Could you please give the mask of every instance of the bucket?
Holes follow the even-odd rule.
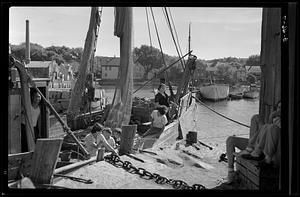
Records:
[[[186,136],[186,140],[188,144],[198,143],[197,142],[197,132],[193,131],[189,131],[189,132]]]

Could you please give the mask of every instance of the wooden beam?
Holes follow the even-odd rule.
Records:
[[[92,157],[88,160],[76,162],[76,163],[61,167],[54,170],[54,174],[64,174],[70,171],[72,171],[76,169],[84,166],[94,162],[96,161],[96,156]]]
[[[37,142],[36,146],[35,151],[32,158],[31,170],[29,178],[34,182],[32,183],[45,184],[50,184],[54,170],[56,166],[57,159],[60,151],[63,140],[62,138],[55,138],[51,139],[38,139]]]
[[[29,151],[33,151],[35,146],[35,142],[34,138],[35,138],[31,116],[31,102],[29,88],[29,83],[32,83],[32,81],[26,71],[24,64],[19,61],[15,61],[15,64],[14,64],[17,69],[19,73],[21,86],[21,98],[22,104],[25,110],[26,131],[26,132],[28,148]]]
[[[263,8],[262,28],[262,32],[261,57],[261,66],[262,74],[261,79],[260,98],[260,102],[259,113],[265,123],[267,122],[269,115],[272,111],[273,106],[281,99],[281,51],[281,8]]]
[[[81,101],[82,96],[81,96],[84,90],[85,86],[86,77],[90,63],[91,56],[93,53],[94,48],[95,50],[95,42],[97,39],[97,32],[98,22],[97,24],[98,16],[98,7],[92,7],[91,11],[89,27],[86,38],[83,51],[78,74],[79,72],[78,78],[73,89],[70,102],[67,113],[67,121],[68,125],[72,128],[73,121],[75,118],[80,112]]]
[[[21,97],[19,91],[18,90],[9,91],[8,108],[8,152],[9,154],[20,153],[21,151]]]

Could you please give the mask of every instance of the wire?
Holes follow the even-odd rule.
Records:
[[[152,45],[151,34],[149,22],[148,15],[147,7],[145,7],[146,13],[147,23],[149,36],[151,49],[152,51]]]
[[[193,98],[194,98],[201,104],[205,107],[209,109],[215,113],[231,121],[246,127],[250,128],[251,127],[247,125],[239,122],[230,118],[226,117],[225,115],[221,114],[208,106],[201,101],[197,98],[193,96]]]
[[[156,32],[159,44],[162,56],[163,64],[165,68],[166,64],[163,51],[162,49],[161,42],[160,40],[158,31],[156,23],[153,12],[152,7],[150,7],[151,12],[153,20],[155,27]],[[166,72],[164,72],[165,78],[168,78],[168,74],[167,76]]]
[[[174,36],[172,29],[172,28],[169,18],[167,11],[167,10],[165,7],[164,9],[162,8],[169,28],[173,41],[175,45],[176,50],[179,57],[182,55],[180,53],[175,39]],[[182,60],[180,61],[183,69],[184,71],[184,63]]]

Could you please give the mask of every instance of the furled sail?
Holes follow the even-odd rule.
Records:
[[[133,68],[132,45],[133,47],[132,38],[132,7],[115,7],[115,21],[114,34],[120,38],[120,62],[118,78],[115,91],[114,96],[112,103],[112,107],[105,122],[105,126],[113,128],[128,124],[130,120],[132,104],[133,77]]]

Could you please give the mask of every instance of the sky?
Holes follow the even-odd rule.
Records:
[[[171,13],[175,26],[182,54],[186,54],[188,50],[189,23],[191,23],[191,49],[198,58],[208,60],[217,58],[230,57],[247,58],[251,55],[260,54],[261,42],[261,34],[262,8],[240,8],[196,7],[170,7]],[[82,47],[83,49],[89,24],[91,7],[11,7],[9,11],[9,43],[17,45],[25,41],[25,30],[26,20],[29,20],[30,32],[30,42],[39,44],[44,47],[55,46],[66,46],[71,48]],[[114,7],[103,7],[96,52],[96,56],[119,56],[119,38],[114,35]],[[144,44],[149,46],[150,44],[145,7],[133,7],[133,47],[139,47]],[[158,30],[163,52],[169,55],[177,56],[176,49],[164,15],[161,7],[153,7],[153,11]],[[159,48],[159,44],[150,10],[148,9],[152,46]]]

